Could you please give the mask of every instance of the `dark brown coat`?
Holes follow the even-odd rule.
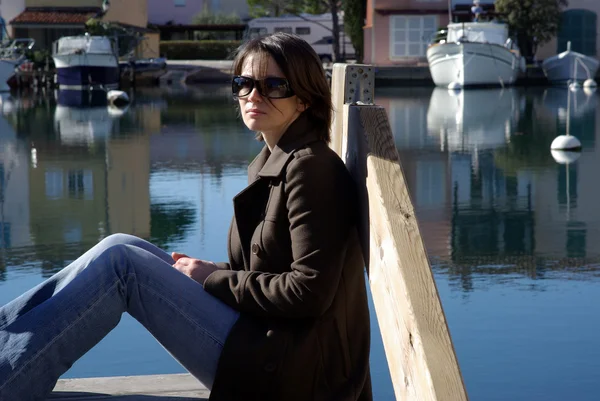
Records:
[[[265,147],[249,167],[249,186],[234,198],[234,216],[229,234],[229,263],[227,269],[212,273],[204,283],[205,289],[241,313],[225,344],[210,400],[239,401],[371,400],[369,368],[369,315],[364,276],[364,266],[356,229],[357,215],[355,185],[342,161],[319,137],[305,116],[301,115],[288,129],[272,152]]]

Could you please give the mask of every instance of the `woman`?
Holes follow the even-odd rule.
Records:
[[[110,236],[48,280],[0,309],[0,400],[40,400],[51,391],[58,377],[117,324],[123,311],[139,320],[184,367],[211,390],[211,400],[371,400],[369,373],[369,320],[362,258],[356,228],[357,215],[355,186],[342,161],[327,147],[332,111],[331,96],[319,58],[305,41],[292,35],[280,33],[252,40],[240,48],[234,62],[233,94],[238,100],[243,121],[266,145],[248,168],[248,187],[234,198],[234,215],[228,236],[228,263],[212,263],[175,253],[171,255],[140,239],[122,234]]]

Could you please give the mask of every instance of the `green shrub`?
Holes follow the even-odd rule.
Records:
[[[241,41],[235,40],[206,40],[202,41],[183,40],[179,41],[160,41],[160,54],[172,60],[192,60],[196,59],[213,60],[219,60],[230,59],[234,51],[241,43]]]

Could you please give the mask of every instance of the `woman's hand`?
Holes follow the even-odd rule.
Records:
[[[220,269],[214,262],[191,258],[184,254],[173,252],[172,257],[175,261],[174,268],[201,284],[203,284],[207,277],[213,272]]]

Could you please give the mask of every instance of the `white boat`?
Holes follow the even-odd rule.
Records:
[[[472,22],[470,23],[452,23],[448,25],[446,38],[430,45],[427,51],[427,58],[432,77],[436,85],[446,87],[450,85],[455,86],[500,85],[501,86],[514,84],[520,72],[525,70],[525,61],[516,45],[508,36],[508,29],[506,24],[491,22]]]
[[[428,136],[439,137],[440,143],[447,151],[469,152],[475,150],[492,149],[505,146],[514,130],[519,112],[520,106],[517,92],[515,88],[488,88],[472,90],[452,91],[441,88],[435,88],[431,97],[427,114]]]
[[[15,70],[20,64],[26,60],[25,52],[32,49],[35,43],[34,39],[14,39],[16,40],[9,41],[0,46],[0,91],[10,91],[10,87],[8,84],[8,80],[15,74]]]
[[[542,64],[542,68],[549,81],[554,84],[565,84],[573,82],[583,82],[589,79],[594,79],[600,66],[600,60],[571,50],[571,42],[568,42],[566,51],[552,57],[545,59]]]
[[[118,54],[115,44],[106,36],[92,36],[86,35],[63,37],[54,43],[53,50],[53,59],[55,63],[57,74],[57,81],[60,90],[72,90],[115,89],[119,86],[119,71]]]

